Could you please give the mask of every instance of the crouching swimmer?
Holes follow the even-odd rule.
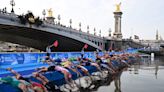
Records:
[[[79,76],[83,76],[82,75],[77,69],[77,66],[75,65],[71,62],[67,60],[65,62],[64,60],[61,64],[64,68],[69,69],[76,73],[78,77]]]
[[[33,77],[42,82],[42,83],[46,88],[48,91],[49,92],[60,92],[60,90],[53,84],[55,83],[50,82],[46,77],[39,73],[35,72],[33,73]]]
[[[90,76],[89,72],[83,65],[81,61],[83,60],[80,58],[70,58],[68,59],[71,63],[72,61],[72,63],[76,68],[81,70],[84,74]],[[73,61],[77,61],[75,65],[73,62]],[[81,72],[80,75],[82,76]]]
[[[0,80],[1,82],[9,84],[13,86],[14,87],[18,87],[19,88],[24,92],[34,92],[34,89],[33,89],[26,84],[25,81],[22,80],[22,81],[16,79],[12,77],[6,77],[4,78],[0,78]],[[38,92],[37,90],[36,92]]]
[[[70,72],[66,69],[60,66],[52,65],[53,66],[45,67],[40,68],[39,73],[43,72],[54,71],[58,71],[62,73],[63,75],[64,73],[64,78],[67,84],[68,84],[72,87],[74,86],[71,85],[72,81],[72,76]]]
[[[24,77],[17,72],[15,71],[11,68],[10,68],[5,69],[9,71],[13,74],[14,74],[16,79],[25,84],[28,89],[30,90],[32,90],[36,92],[49,92],[47,90],[43,85],[32,81],[27,78]],[[30,88],[31,89],[29,89],[29,88]]]

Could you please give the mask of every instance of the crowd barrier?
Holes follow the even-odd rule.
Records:
[[[29,52],[19,53],[13,53],[9,52],[11,53],[0,53],[0,66],[9,65],[23,64],[36,63],[43,61],[44,61],[45,58],[44,58],[46,55],[46,53],[33,53]],[[82,56],[81,55],[81,52],[54,52],[53,54],[53,51],[50,55],[50,56],[52,59],[63,58],[78,57]],[[95,53],[93,52],[85,52],[84,55],[84,57],[89,58],[91,58],[93,61],[95,58]],[[129,49],[131,50],[127,50],[123,52],[109,52],[109,54],[120,54],[126,52],[133,53],[137,51],[136,49]],[[99,55],[102,56],[103,54],[103,52],[99,52]]]

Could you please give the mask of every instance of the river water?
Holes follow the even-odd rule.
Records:
[[[108,86],[102,86],[95,92],[164,92],[164,57],[156,57],[153,61],[153,59],[151,60],[147,58],[145,58],[140,62],[142,63],[138,64],[135,65],[123,72],[121,76],[115,79],[115,81],[112,81],[110,85]]]

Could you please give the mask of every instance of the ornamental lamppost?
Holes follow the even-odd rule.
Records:
[[[99,35],[101,38],[101,30],[99,30]]]
[[[43,16],[43,20],[45,20],[46,11],[45,8],[42,12]]]
[[[109,37],[111,37],[111,27],[109,30]]]
[[[96,35],[96,28],[94,28],[94,35]]]
[[[79,24],[79,31],[81,31],[81,21]]]
[[[58,24],[60,25],[61,16],[59,14],[58,17]]]
[[[89,25],[87,25],[87,32],[89,35]]]
[[[16,1],[12,0],[10,2],[10,4],[12,7],[11,13],[14,13],[14,9],[12,8],[15,6],[15,2]]]
[[[70,26],[71,29],[72,27],[72,19],[69,20]]]

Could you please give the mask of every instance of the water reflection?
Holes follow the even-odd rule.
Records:
[[[159,69],[159,66],[164,66],[164,58],[162,57],[158,57],[156,58],[152,61],[151,62],[152,59],[147,58],[143,58],[141,62],[137,64],[134,64],[130,69],[129,67],[129,72],[131,75],[133,70],[134,72],[134,74],[139,74],[139,70],[155,70],[155,76],[157,77]]]
[[[108,87],[103,87],[103,86],[98,89],[97,92],[164,92],[164,87],[163,89],[164,81],[164,57],[157,57],[152,61],[151,62],[151,58],[143,58],[141,62],[137,64],[135,64],[128,69],[128,70],[121,73],[117,76],[111,84],[112,85],[106,86]]]
[[[122,72],[121,72],[117,75],[119,76],[116,76],[114,80],[115,88],[114,92],[121,92],[121,78],[120,80]]]
[[[158,66],[160,65],[156,64],[155,67],[155,76],[157,80],[158,69]]]

